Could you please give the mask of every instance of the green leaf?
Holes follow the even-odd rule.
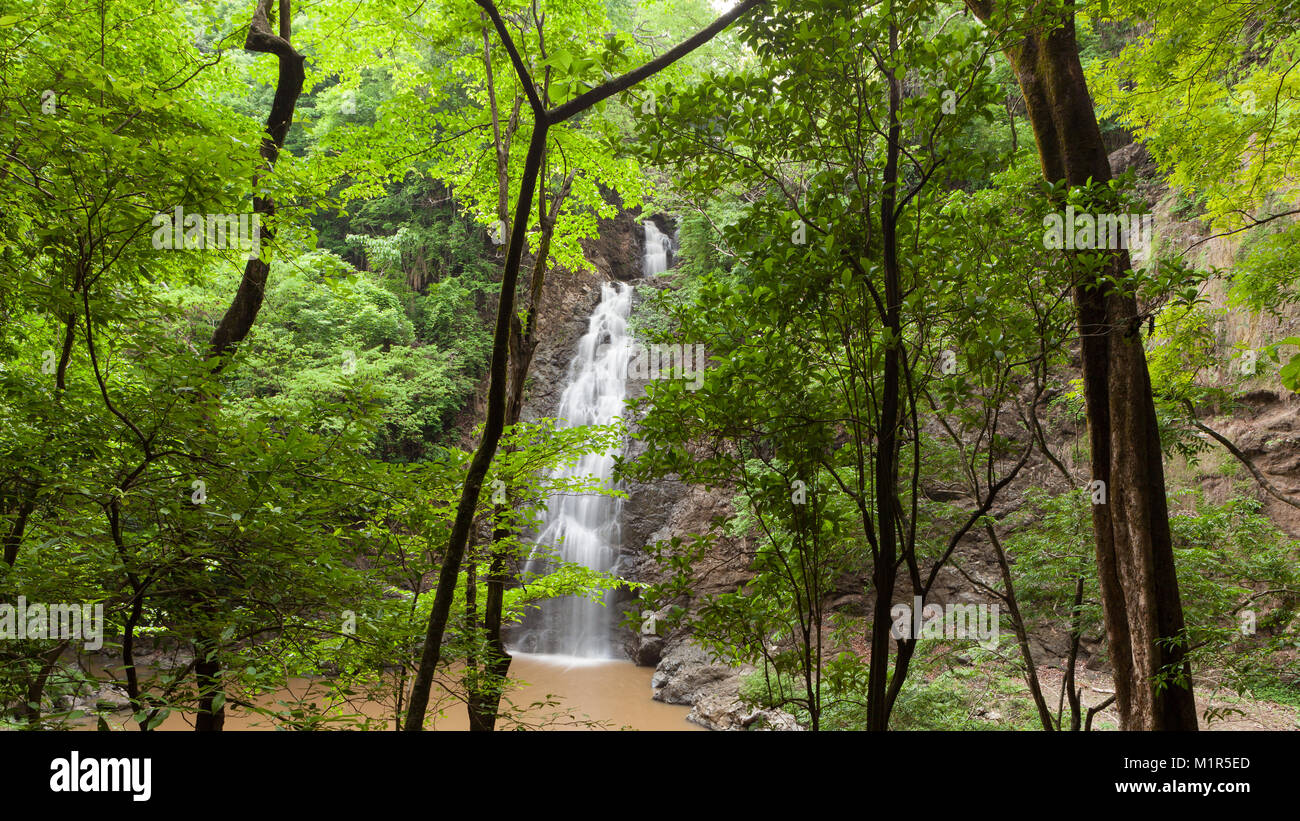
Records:
[[[1282,382],[1288,389],[1296,392],[1300,392],[1300,353],[1293,357],[1289,363],[1280,370],[1279,375]]]
[[[148,722],[147,729],[152,730],[161,725],[170,714],[170,708],[161,708],[155,716]]]

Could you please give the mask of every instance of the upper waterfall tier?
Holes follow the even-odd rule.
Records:
[[[672,248],[673,240],[671,236],[661,232],[653,221],[647,219],[644,223],[645,233],[645,248],[643,268],[643,276],[654,276],[662,273],[667,270],[669,262],[669,255]]]

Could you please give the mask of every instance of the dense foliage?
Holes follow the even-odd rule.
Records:
[[[1073,678],[1084,654],[1107,659],[1107,617],[1094,550],[1094,508],[1125,487],[1092,487],[1076,305],[1089,288],[1135,300],[1141,312],[1128,332],[1140,346],[1168,481],[1169,524],[1184,622],[1177,637],[1202,692],[1299,704],[1297,544],[1264,508],[1300,502],[1255,462],[1295,438],[1238,450],[1205,473],[1225,438],[1205,423],[1265,396],[1292,411],[1300,384],[1296,142],[1300,137],[1300,32],[1291,3],[1086,4],[1071,12],[1104,139],[1141,141],[1155,168],[1079,185],[1047,178],[1009,50],[1035,18],[988,18],[941,0],[769,0],[665,67],[553,124],[544,118],[703,30],[719,11],[703,0],[529,0],[273,4],[267,0],[12,0],[0,13],[0,600],[102,606],[103,647],[34,631],[0,640],[0,721],[9,726],[141,728],[238,709],[287,728],[404,726],[443,567],[456,575],[432,714],[509,692],[494,621],[518,622],[545,599],[637,590],[630,625],[652,612],[676,642],[687,632],[721,662],[746,668],[739,695],[774,721],[784,712],[809,729],[1006,727],[1060,730],[1094,722]],[[540,578],[522,572],[550,495],[623,491],[557,475],[584,455],[622,451],[623,425],[570,427],[518,414],[539,337],[543,296],[557,279],[595,268],[584,249],[615,216],[665,214],[679,229],[676,269],[642,291],[632,326],[640,344],[704,346],[710,362],[698,381],[658,379],[632,407],[645,448],[619,463],[622,480],[678,482],[719,495],[727,512],[706,527],[644,546],[659,567],[629,581],[566,562]],[[1156,215],[1161,228],[1149,250],[1116,272],[1112,250],[1052,246],[1044,227],[1063,211]],[[978,643],[889,633],[891,603],[957,604],[955,592],[1002,609],[1002,634]],[[283,90],[274,55],[252,47],[258,16],[305,60],[306,80],[277,155],[267,155]],[[252,258],[271,267],[250,327],[232,351],[214,349],[214,330],[231,314]],[[480,488],[472,479],[493,387],[509,409]],[[498,727],[532,727],[564,712],[553,702],[517,707],[504,700]],[[465,556],[446,561],[458,510],[473,516]],[[703,577],[728,561],[740,583],[700,593]],[[1001,721],[974,712],[986,692],[1007,703]],[[1174,665],[1152,673],[1161,688],[1183,684]],[[1069,667],[1052,693],[1038,670]],[[1203,705],[1208,722],[1237,708]]]

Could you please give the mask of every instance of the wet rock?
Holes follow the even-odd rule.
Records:
[[[113,712],[129,709],[130,702],[126,692],[115,685],[110,683],[105,683],[92,690],[88,694],[72,699],[70,705],[71,709],[79,709],[91,712]]]
[[[641,621],[640,629],[634,633],[629,630],[623,644],[626,654],[639,666],[656,666],[661,660],[665,651],[666,636],[669,632],[665,620],[669,608],[663,608],[658,611],[643,611],[639,614]]]
[[[710,693],[698,699],[687,719],[701,726],[716,730],[793,731],[802,729],[792,715],[780,710],[770,709],[759,709],[746,705],[736,696],[725,693]]]
[[[628,281],[639,279],[642,274],[642,262],[644,255],[644,231],[639,213],[620,209],[616,216],[598,221],[598,236],[582,243],[585,257],[600,271],[617,280]]]
[[[667,655],[660,663],[652,680],[656,699],[667,703],[690,704],[693,708],[687,720],[704,727],[715,730],[797,730],[802,729],[792,715],[780,710],[759,708],[745,703],[738,695],[740,679],[747,669],[730,667],[716,660],[705,650],[694,643],[688,636],[682,635],[675,644],[670,644]]]
[[[1113,175],[1117,176],[1131,170],[1142,176],[1149,176],[1155,169],[1154,163],[1146,146],[1141,143],[1133,142],[1109,154],[1109,161]]]
[[[657,636],[637,636],[632,639],[628,648],[628,656],[639,666],[655,666],[661,661],[664,649],[664,639]]]
[[[737,691],[740,671],[727,665],[714,660],[707,651],[689,640],[677,643],[659,663],[651,682],[654,689],[654,698],[665,703],[693,705],[702,697],[728,691],[733,694]]]

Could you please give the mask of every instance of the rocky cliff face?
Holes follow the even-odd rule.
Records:
[[[1286,389],[1275,374],[1261,368],[1258,376],[1248,381],[1240,409],[1217,411],[1202,421],[1232,441],[1283,494],[1300,500],[1300,396]],[[1145,147],[1135,142],[1112,153],[1110,162],[1116,174],[1132,169],[1137,174],[1139,191],[1152,209],[1157,227],[1157,242],[1163,251],[1183,254],[1185,260],[1199,268],[1231,271],[1241,259],[1248,232],[1215,236],[1204,222],[1178,211],[1176,197],[1165,184]],[[1273,342],[1300,333],[1300,304],[1284,305],[1277,315],[1259,315],[1229,306],[1225,279],[1218,275],[1207,283],[1205,290],[1213,320],[1214,348],[1211,357],[1221,365],[1209,378],[1225,388],[1241,367],[1242,351],[1256,351]],[[1229,497],[1237,481],[1212,469],[1224,459],[1235,459],[1207,434],[1201,434],[1217,455],[1179,477],[1199,485],[1211,501],[1218,503]],[[1293,538],[1300,538],[1300,508],[1284,503],[1254,485],[1251,490],[1264,504],[1263,511],[1279,528]]]
[[[522,415],[526,420],[554,416],[567,378],[569,361],[599,299],[601,282],[630,281],[640,278],[645,236],[637,214],[622,210],[615,218],[600,221],[598,238],[583,243],[585,256],[594,269],[577,273],[561,269],[549,271],[545,285],[538,317],[539,341],[530,370]],[[484,418],[488,379],[485,374],[473,403],[464,409],[457,418],[454,427],[459,433],[458,446],[468,448],[474,444],[471,435],[476,424]],[[530,271],[534,260],[526,255],[521,270]]]

